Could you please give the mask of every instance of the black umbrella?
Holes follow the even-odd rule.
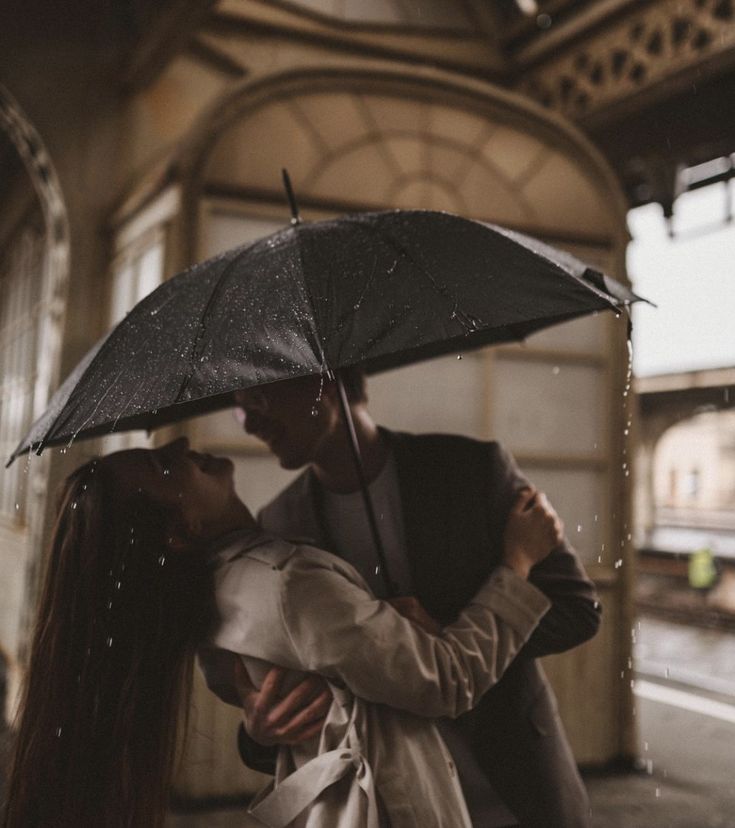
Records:
[[[233,404],[232,391],[310,374],[338,377],[340,369],[359,364],[370,373],[451,352],[465,351],[489,344],[519,340],[545,327],[604,309],[618,311],[634,296],[612,280],[595,279],[582,263],[528,237],[490,225],[435,211],[399,210],[357,214],[315,223],[300,223],[292,199],[293,225],[253,244],[239,247],[199,264],[165,282],[142,301],[84,358],[52,398],[49,407],[19,444],[9,461],[28,451],[119,431],[154,428]]]

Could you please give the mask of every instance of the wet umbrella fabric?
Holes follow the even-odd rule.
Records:
[[[296,224],[251,245],[235,248],[173,277],[140,302],[79,364],[11,456],[80,438],[133,429],[150,429],[233,404],[233,390],[311,374],[330,374],[359,363],[370,373],[450,352],[462,352],[488,344],[518,340],[553,324],[627,303],[625,288],[611,296],[612,281],[594,280],[581,262],[520,234],[445,213],[429,211],[388,211],[357,214],[315,223]]]

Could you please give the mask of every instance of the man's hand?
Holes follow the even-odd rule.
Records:
[[[259,691],[252,683],[242,660],[238,658],[235,665],[235,685],[242,703],[244,727],[249,736],[257,743],[263,745],[296,745],[307,741],[320,733],[332,702],[332,694],[327,683],[321,676],[313,675],[307,677],[282,698],[280,688],[287,670],[275,666],[267,672]]]
[[[563,524],[544,494],[531,487],[526,487],[519,493],[509,515],[504,534],[504,549],[502,562],[522,577],[527,578],[531,568],[545,558],[563,540]]]
[[[399,613],[427,632],[433,635],[440,635],[442,631],[441,626],[431,617],[418,600],[412,596],[394,597],[388,601]]]

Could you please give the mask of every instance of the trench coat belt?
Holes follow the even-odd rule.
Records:
[[[378,808],[372,771],[369,762],[359,751],[343,746],[316,756],[276,785],[273,783],[260,794],[247,811],[270,828],[285,828],[328,787],[353,770],[358,784],[367,797],[367,828],[379,828]]]

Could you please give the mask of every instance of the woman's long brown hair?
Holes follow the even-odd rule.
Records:
[[[177,749],[178,723],[189,702],[195,646],[205,631],[211,588],[204,557],[197,549],[169,551],[166,543],[173,516],[172,512],[141,492],[122,502],[103,460],[89,463],[68,477],[61,494],[20,708],[15,751],[7,794],[4,828],[152,828],[162,826]]]

